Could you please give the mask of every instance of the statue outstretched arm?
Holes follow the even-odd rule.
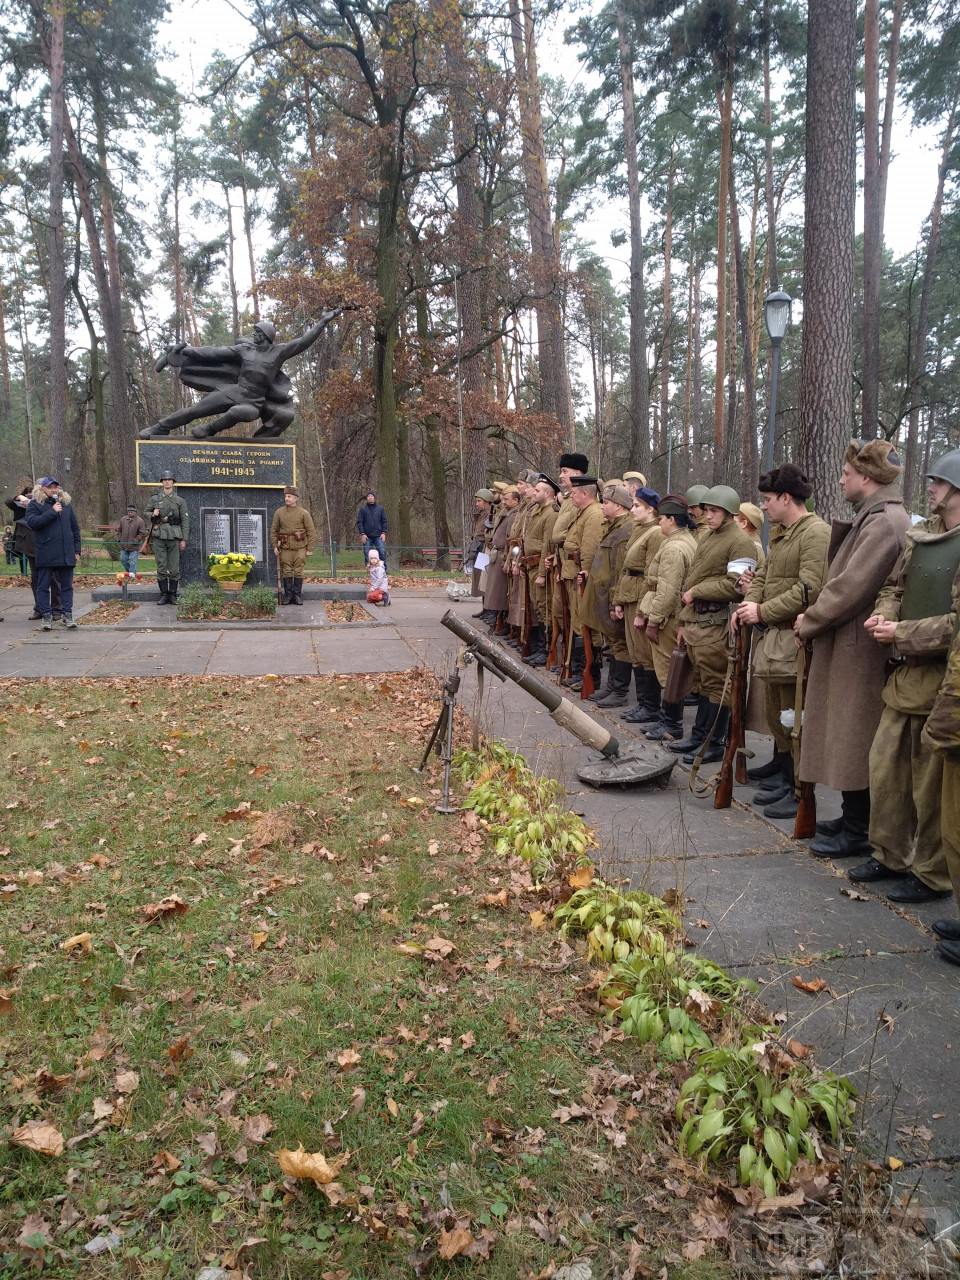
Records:
[[[330,321],[347,308],[341,306],[330,310],[324,311],[316,324],[312,326],[302,335],[285,343],[279,344],[282,362],[306,350],[315,343]]]

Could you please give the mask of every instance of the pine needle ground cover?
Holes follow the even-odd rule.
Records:
[[[452,819],[435,814],[438,774],[412,772],[438,710],[435,680],[415,672],[386,678],[4,682],[0,871],[0,1275],[373,1280],[409,1275],[641,1280],[774,1273],[778,1256],[851,1254],[834,1157],[803,1165],[774,1197],[690,1155],[678,1140],[678,1117],[693,1103],[684,1053],[665,1058],[610,1018],[636,974],[589,969],[587,960],[614,961],[634,932],[635,909],[579,915],[591,872],[575,822],[546,813],[530,833],[488,822],[475,807]],[[506,788],[521,763],[465,761],[475,787]],[[548,863],[510,853],[509,840],[548,851]],[[643,933],[662,923],[660,906],[643,904]],[[872,1258],[881,1246],[858,1218],[857,1227]],[[794,1233],[773,1225],[787,1213]]]

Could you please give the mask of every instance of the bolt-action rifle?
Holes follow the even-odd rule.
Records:
[[[737,627],[733,649],[731,680],[731,713],[724,756],[718,773],[714,801],[714,809],[728,808],[731,804],[735,776],[745,765],[744,757],[748,654],[748,628],[742,624]]]

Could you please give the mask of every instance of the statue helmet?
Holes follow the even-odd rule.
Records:
[[[160,473],[160,480],[163,481],[168,480],[175,481],[176,477],[173,471],[169,469],[166,469]]]
[[[955,488],[960,489],[960,449],[955,449],[943,455],[930,465],[927,475],[927,479],[938,479],[946,482]]]
[[[724,485],[716,485],[706,491],[701,500],[701,505],[720,508],[732,515],[738,514],[741,506],[740,497],[732,487]]]
[[[268,320],[259,320],[254,327],[254,331],[262,333],[271,343],[275,341],[277,332],[274,324]]]

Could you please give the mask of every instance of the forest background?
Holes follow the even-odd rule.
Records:
[[[52,469],[76,495],[85,526],[107,523],[135,496],[133,437],[187,394],[152,365],[170,343],[230,343],[266,315],[289,337],[339,302],[352,306],[292,367],[299,416],[285,438],[298,444],[302,487],[326,538],[349,539],[357,502],[371,485],[385,503],[396,543],[461,546],[477,486],[524,465],[554,467],[557,450],[577,446],[602,476],[639,466],[661,488],[700,480],[729,482],[751,497],[767,446],[770,353],[763,329],[763,297],[781,288],[803,303],[785,343],[773,441],[776,460],[797,459],[814,478],[819,511],[841,514],[836,475],[849,437],[883,434],[902,448],[907,504],[919,510],[927,459],[957,444],[958,253],[957,112],[960,101],[959,0],[650,0],[474,6],[459,0],[243,0],[215,6],[224,28],[199,69],[191,61],[206,8],[148,0],[0,0],[4,65],[0,80],[0,471],[7,486]],[[930,208],[916,238],[886,232],[892,158],[933,145],[930,161],[913,170]]]

